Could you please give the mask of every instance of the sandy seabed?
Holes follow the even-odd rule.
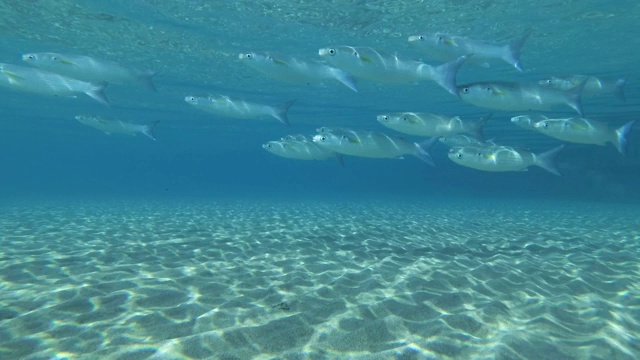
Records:
[[[119,202],[115,201],[2,205],[0,209],[0,359],[566,359],[640,359],[640,206],[555,202],[340,202],[319,201],[157,202]]]

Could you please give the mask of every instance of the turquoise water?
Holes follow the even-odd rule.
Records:
[[[566,143],[556,162],[562,176],[555,176],[535,166],[524,172],[490,173],[459,166],[447,158],[448,148],[438,143],[431,152],[437,167],[431,167],[409,155],[403,160],[344,157],[344,168],[335,160],[301,161],[276,157],[260,146],[289,134],[313,135],[319,126],[345,127],[400,135],[376,122],[376,115],[387,112],[422,111],[473,119],[494,112],[485,129],[487,139],[539,153],[564,143],[511,124],[511,116],[536,113],[484,109],[461,101],[431,82],[391,85],[358,78],[358,93],[334,81],[319,85],[293,84],[274,80],[244,65],[237,54],[255,51],[271,51],[319,62],[318,49],[338,45],[364,46],[435,64],[407,42],[408,36],[426,32],[442,32],[505,43],[533,30],[522,50],[523,73],[499,61],[487,67],[464,63],[457,76],[458,84],[479,81],[535,81],[553,76],[584,74],[605,78],[625,78],[626,103],[610,95],[583,98],[585,116],[616,127],[638,118],[640,90],[637,84],[640,5],[635,1],[444,1],[402,2],[353,1],[320,3],[284,1],[235,2],[123,0],[33,1],[0,0],[0,62],[26,66],[20,56],[31,51],[86,55],[153,72],[157,93],[136,84],[111,84],[104,90],[112,106],[104,106],[88,97],[45,96],[0,88],[0,359],[639,359],[640,223],[640,130],[630,132],[626,156],[612,147]],[[189,106],[184,97],[221,94],[271,105],[297,100],[289,112],[290,128],[273,119],[241,120],[215,116]],[[73,120],[78,113],[142,124],[158,121],[154,137],[109,135]],[[543,114],[560,118],[577,116],[569,108],[557,107]]]

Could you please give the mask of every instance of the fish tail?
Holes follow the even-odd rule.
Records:
[[[355,80],[351,75],[344,71],[340,69],[334,68],[332,68],[331,72],[335,79],[346,86],[350,89],[356,92],[358,92],[357,85]]]
[[[274,117],[285,125],[290,126],[290,125],[287,114],[289,109],[296,101],[297,100],[291,100],[274,108]]]
[[[99,102],[107,106],[111,106],[108,99],[104,93],[104,90],[108,84],[106,82],[99,85],[97,85],[93,88],[85,92],[87,95]]]
[[[144,86],[153,91],[157,91],[157,87],[156,89],[154,82],[153,84],[153,77],[158,73],[150,70],[149,71],[143,72],[137,75],[137,80],[144,85]]]
[[[554,148],[548,151],[538,154],[534,154],[534,164],[548,171],[557,176],[561,176],[561,174],[556,166],[555,159],[557,155],[564,147],[564,144]]]
[[[159,120],[157,120],[148,125],[144,125],[141,132],[145,135],[151,139],[155,141],[157,140],[155,136],[154,130],[156,125],[159,123]]]
[[[521,51],[522,48],[532,33],[532,29],[527,29],[520,38],[516,39],[506,46],[505,55],[504,53],[503,59],[510,64],[520,71],[524,71],[523,70],[520,59]]]
[[[470,134],[472,135],[479,140],[484,142],[485,141],[484,132],[484,127],[489,119],[493,116],[493,113],[489,113],[482,117],[477,121],[473,122],[472,129],[471,127]]]
[[[621,78],[616,81],[615,86],[615,96],[619,99],[624,102],[626,102],[626,97],[624,88],[626,84],[627,79],[625,78]]]
[[[432,73],[429,77],[450,93],[459,97],[456,85],[456,78],[458,70],[467,59],[472,56],[472,54],[468,54],[460,57],[452,61],[438,66],[432,69]]]
[[[615,135],[614,144],[616,148],[620,153],[624,155],[626,154],[628,137],[634,124],[635,124],[636,120],[632,120],[615,130]]]
[[[581,117],[583,116],[582,99],[582,94],[585,87],[589,79],[587,78],[581,82],[580,85],[570,90],[566,91],[567,100],[567,104],[577,112]]]
[[[415,143],[416,151],[414,154],[414,156],[432,166],[436,166],[434,161],[432,157],[429,152],[432,147],[438,142],[439,137],[432,137],[420,143]]]

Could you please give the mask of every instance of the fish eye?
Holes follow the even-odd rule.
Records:
[[[459,153],[455,156],[459,159],[462,159],[463,156],[462,153]]]
[[[34,56],[36,55],[30,54],[27,56],[28,61],[29,60],[35,60],[36,57]]]
[[[273,146],[271,144],[267,144],[266,146],[267,148],[271,148]]]
[[[463,93],[468,93],[469,92],[469,88],[467,87],[466,87],[462,89]]]
[[[190,101],[195,101],[195,97],[191,96],[187,99]]]
[[[389,117],[385,115],[383,117],[382,115],[382,120],[386,122],[389,120]]]
[[[328,50],[328,52],[330,55],[334,55],[336,54],[336,50],[333,48],[332,48]]]
[[[548,124],[546,123],[541,124],[543,125],[543,128],[548,128]]]
[[[250,59],[252,58],[252,54],[248,53],[246,55],[245,53],[245,58]]]
[[[320,139],[321,141],[325,141],[326,140],[326,136],[321,136]]]

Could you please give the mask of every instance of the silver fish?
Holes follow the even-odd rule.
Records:
[[[321,48],[318,53],[331,65],[341,69],[356,77],[384,83],[411,83],[426,80],[432,80],[452,94],[456,95],[456,73],[469,56],[463,55],[450,62],[436,67],[417,61],[399,59],[398,55],[388,55],[367,47],[337,46],[326,48]]]
[[[351,130],[347,132],[329,132],[318,134],[313,137],[313,141],[325,149],[346,155],[361,157],[376,158],[403,158],[404,155],[412,155],[429,164],[435,166],[434,162],[428,151],[438,139],[432,138],[422,143],[412,143],[401,138],[387,135],[383,133],[370,131],[359,131]]]
[[[109,120],[96,116],[78,115],[74,118],[81,123],[99,130],[107,134],[117,134],[133,136],[140,133],[155,141],[156,140],[154,132],[155,127],[159,121],[156,121],[148,125],[135,124],[118,120]]]
[[[549,86],[558,89],[567,91],[578,87],[583,83],[585,83],[582,96],[593,97],[605,94],[612,94],[622,101],[626,101],[624,89],[627,80],[623,78],[615,79],[602,79],[594,76],[584,75],[574,75],[567,77],[553,77],[541,80],[538,83],[542,85]]]
[[[156,73],[152,71],[139,71],[127,68],[113,62],[98,59],[87,56],[77,55],[66,55],[55,53],[41,52],[43,53],[27,53],[22,55],[22,59],[26,62],[38,68],[88,82],[121,84],[140,83],[152,90],[156,90],[155,86],[152,81],[152,78]]]
[[[480,147],[487,147],[496,146],[492,139],[485,141],[480,140],[474,137],[462,134],[458,134],[453,136],[445,137],[440,137],[439,141],[449,147],[463,147],[467,146]]]
[[[463,166],[479,170],[493,172],[526,171],[529,166],[538,166],[554,174],[559,176],[560,174],[555,164],[555,156],[563,149],[564,145],[562,145],[546,152],[537,154],[524,150],[518,150],[512,147],[506,146],[480,147],[469,146],[467,147],[454,147],[449,150],[448,157],[454,162]]]
[[[206,97],[186,96],[185,101],[191,105],[203,111],[218,115],[218,116],[242,119],[258,119],[272,117],[288,126],[290,125],[288,119],[287,113],[289,108],[295,103],[295,100],[287,102],[278,106],[273,106],[249,102],[238,99],[232,99],[227,96],[212,96]]]
[[[541,115],[518,115],[520,116],[515,116],[510,119],[511,123],[512,123],[522,128],[527,129],[533,129],[536,122],[543,120],[548,119],[548,117]]]
[[[548,110],[561,105],[569,106],[582,116],[581,93],[584,82],[580,87],[567,91],[565,91],[533,83],[501,82],[482,82],[462,85],[458,85],[458,93],[461,99],[466,102],[480,107],[510,111]]]
[[[402,133],[418,136],[431,137],[435,136],[439,137],[444,136],[450,136],[461,133],[465,133],[473,136],[481,140],[484,139],[483,127],[492,114],[487,115],[476,121],[463,120],[458,116],[449,116],[429,113],[425,113],[403,112],[405,113],[396,113],[382,114],[377,116],[377,120],[384,126]]]
[[[531,34],[531,30],[527,30],[520,38],[515,40],[508,44],[497,44],[473,39],[465,37],[440,33],[435,33],[409,36],[408,41],[413,45],[426,52],[428,56],[435,60],[444,61],[449,61],[463,55],[472,54],[471,62],[484,65],[493,60],[500,59],[514,67],[519,71],[523,71],[520,59],[521,49]]]
[[[83,93],[103,104],[110,105],[103,91],[107,84],[96,84],[83,81],[64,76],[59,74],[43,70],[15,65],[10,64],[0,63],[0,86],[4,86],[8,88],[26,92],[44,95],[68,97],[74,97],[78,94]]]
[[[612,143],[621,154],[625,154],[628,136],[636,120],[631,121],[616,129],[610,128],[607,124],[590,119],[580,118],[565,118],[563,119],[546,119],[535,123],[533,128],[539,132],[548,136],[564,141],[574,143],[598,145],[603,146],[607,143]]]
[[[320,62],[308,62],[290,56],[278,55],[267,53],[249,52],[247,53],[242,53],[238,56],[246,65],[268,76],[281,81],[296,83],[311,84],[321,84],[327,81],[338,81],[357,93],[357,88],[356,83],[352,76],[342,70]]]
[[[281,140],[279,141],[270,141],[262,145],[263,149],[264,149],[275,155],[287,158],[301,160],[325,160],[329,158],[336,158],[341,165],[343,165],[342,155],[326,149],[311,141],[305,140]]]

